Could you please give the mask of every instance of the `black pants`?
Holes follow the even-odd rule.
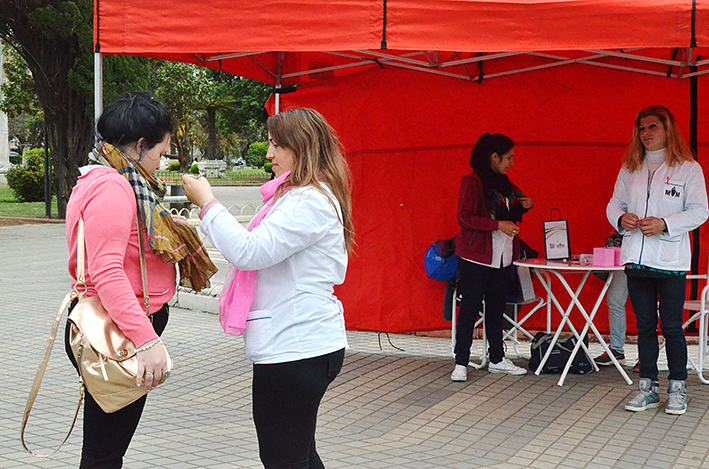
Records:
[[[316,469],[325,468],[315,448],[315,433],[318,409],[322,398],[328,386],[340,372],[344,357],[344,349],[332,353],[308,359],[275,364],[255,364],[253,380],[253,415],[258,437],[260,458],[266,469],[286,468],[291,469]]]
[[[470,262],[458,257],[459,286],[462,296],[456,328],[455,363],[459,365],[468,365],[474,325],[482,306],[483,298],[485,302],[485,331],[489,346],[488,350],[491,363],[499,363],[504,357],[504,353],[502,337],[503,331],[503,314],[505,310],[505,304],[508,293],[511,266],[497,269]]]
[[[654,381],[658,380],[658,371],[657,362],[659,355],[659,349],[657,329],[658,325],[658,298],[659,306],[660,327],[665,340],[665,350],[668,363],[670,380],[687,380],[687,344],[682,326],[683,322],[683,308],[686,290],[686,275],[660,278],[628,276],[628,287],[630,299],[637,319],[638,339],[638,354],[640,362],[640,378],[649,378]]]
[[[122,467],[123,458],[138,425],[146,400],[146,395],[120,410],[112,413],[105,413],[86,389],[84,404],[83,436],[82,453],[80,469],[118,469]],[[161,335],[167,324],[169,313],[168,305],[164,305],[160,310],[151,315],[151,321],[157,334]],[[65,347],[70,360],[78,371],[77,365],[69,344],[69,333],[71,325],[67,322],[65,333]],[[76,300],[70,307],[70,311],[75,306]]]

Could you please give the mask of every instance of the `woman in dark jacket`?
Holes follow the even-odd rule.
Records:
[[[461,228],[456,240],[460,282],[459,286],[462,296],[457,325],[455,353],[455,369],[451,376],[452,381],[466,381],[474,325],[484,299],[485,303],[485,330],[489,346],[489,372],[517,375],[525,374],[527,369],[516,366],[504,356],[502,336],[503,332],[503,315],[508,291],[513,252],[517,252],[519,228],[516,224],[533,205],[532,199],[524,195],[506,176],[506,172],[513,164],[514,142],[505,135],[484,133],[472,150],[470,162],[473,171],[463,177],[459,194],[458,221]]]

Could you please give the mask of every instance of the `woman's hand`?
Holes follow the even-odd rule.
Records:
[[[181,215],[172,215],[172,218],[175,223],[181,225],[190,226],[188,219]]]
[[[182,176],[183,187],[185,194],[192,203],[200,207],[202,207],[208,202],[215,199],[211,186],[206,178],[200,178],[198,179],[191,175],[186,174]]]
[[[528,210],[534,207],[534,203],[531,197],[525,196],[523,197],[519,197],[518,199],[520,202],[523,208]]]
[[[620,222],[621,227],[627,231],[633,230],[639,227],[639,219],[636,214],[630,213],[625,213],[621,218],[621,224]]]
[[[519,228],[514,222],[508,221],[498,221],[498,229],[508,236],[513,237],[518,234]]]
[[[136,383],[138,387],[143,386],[148,391],[156,387],[164,382],[163,374],[167,369],[167,358],[164,347],[157,344],[145,350],[137,353],[138,365]]]
[[[640,221],[638,226],[640,230],[644,236],[653,236],[662,232],[667,228],[665,222],[662,218],[652,217],[646,217]]]

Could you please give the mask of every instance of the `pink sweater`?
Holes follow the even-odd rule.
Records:
[[[111,168],[95,167],[79,178],[68,203],[66,221],[68,246],[70,255],[68,265],[70,274],[76,279],[76,249],[79,215],[83,217],[85,224],[85,237],[87,264],[86,272],[87,296],[97,295],[113,320],[129,339],[138,347],[157,337],[143,306],[143,295],[136,216],[137,211],[135,195],[127,179]],[[174,264],[162,262],[160,256],[152,254],[145,235],[145,239],[148,280],[150,295],[150,311],[155,312],[174,296],[176,284],[176,273]]]

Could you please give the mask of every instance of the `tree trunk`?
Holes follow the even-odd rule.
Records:
[[[213,107],[207,107],[206,111],[207,113],[207,124],[208,138],[206,151],[205,155],[206,159],[216,160],[218,156],[218,140],[216,122],[216,109]]]
[[[178,148],[178,152],[180,164],[181,171],[185,172],[189,171],[191,164],[191,146],[189,140],[189,127],[186,123],[184,127],[184,131],[180,137],[174,139],[175,143]]]
[[[82,119],[74,113],[68,112],[52,115],[44,114],[49,131],[49,143],[54,174],[53,186],[57,192],[58,213],[60,218],[65,218],[67,202],[79,175],[78,168],[86,163],[88,155],[93,143],[90,122],[86,119]]]

